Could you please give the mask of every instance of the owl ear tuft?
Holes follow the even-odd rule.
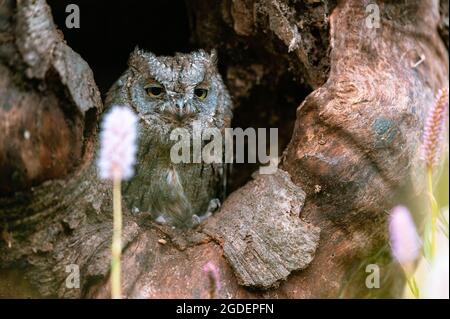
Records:
[[[144,54],[143,50],[139,49],[137,45],[134,50],[131,54],[129,59],[128,62],[129,67],[136,69],[139,69],[139,66],[142,62],[144,58],[143,55]]]
[[[136,46],[134,50],[131,54],[129,59],[128,62],[129,67],[140,70],[144,67],[149,59],[155,58],[154,54],[149,52],[145,52],[145,51]]]
[[[218,57],[217,50],[214,48],[213,48],[210,53],[210,62],[212,66],[216,67],[217,65]]]

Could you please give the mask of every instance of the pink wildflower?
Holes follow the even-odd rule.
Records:
[[[391,211],[389,223],[389,229],[392,253],[396,260],[406,269],[419,255],[421,247],[421,242],[416,230],[416,227],[408,209],[403,206],[396,206]]]
[[[122,106],[113,106],[102,122],[102,129],[100,137],[101,145],[98,163],[100,177],[104,179],[115,179],[113,178],[127,179],[131,177],[134,172],[133,167],[137,150],[136,142],[137,138],[137,117],[128,107]]]
[[[447,116],[448,104],[448,89],[439,90],[434,104],[430,110],[425,124],[423,138],[422,151],[421,155],[426,164],[430,168],[438,164],[441,153],[441,148],[444,135]]]

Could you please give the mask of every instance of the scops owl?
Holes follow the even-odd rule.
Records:
[[[125,202],[132,212],[150,213],[156,221],[179,227],[193,227],[217,208],[224,186],[226,170],[224,163],[174,163],[170,156],[170,150],[177,141],[169,139],[171,132],[177,128],[187,129],[192,134],[194,121],[200,125],[201,129],[218,128],[223,136],[225,127],[229,127],[232,115],[232,104],[229,94],[217,69],[217,55],[215,51],[208,53],[203,50],[187,54],[178,53],[173,56],[159,56],[136,48],[128,62],[129,67],[109,91],[106,100],[106,105],[126,105],[135,111],[139,118],[139,136],[138,159],[135,168],[135,176],[123,185]]]

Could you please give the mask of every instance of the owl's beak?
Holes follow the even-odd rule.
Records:
[[[179,122],[184,122],[188,117],[189,119],[192,115],[191,111],[190,113],[185,103],[182,99],[180,99],[176,101],[175,105],[171,110],[171,114],[174,119]]]
[[[184,100],[181,99],[177,101],[176,104],[177,113],[181,115],[185,113],[186,113],[185,107],[185,103]]]

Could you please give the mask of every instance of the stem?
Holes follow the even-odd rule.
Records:
[[[436,224],[438,212],[438,209],[436,201],[434,197],[433,191],[432,176],[432,167],[433,166],[429,165],[427,170],[428,184],[428,194],[430,202],[432,216],[431,225],[431,258],[434,258],[435,253],[436,235]]]
[[[407,279],[407,283],[410,290],[413,296],[417,299],[420,297],[420,293],[414,276],[408,276],[408,274],[406,274]]]
[[[112,250],[111,273],[111,297],[114,299],[121,299],[122,296],[121,291],[121,246],[122,220],[121,197],[121,180],[119,177],[115,177],[113,183],[113,229]]]
[[[216,298],[217,284],[215,279],[213,275],[212,274],[208,274],[209,284],[209,297],[210,299],[214,299]]]

